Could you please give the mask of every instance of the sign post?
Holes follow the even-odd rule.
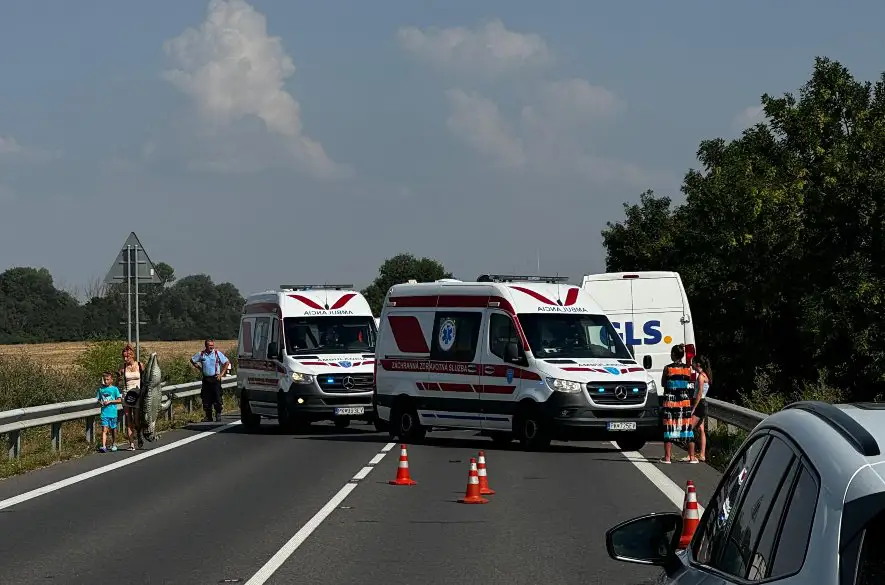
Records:
[[[135,233],[131,232],[121,249],[104,280],[105,284],[116,284],[125,280],[127,285],[127,315],[128,343],[133,343],[133,320],[135,325],[135,340],[136,360],[140,362],[140,325],[143,324],[140,319],[139,302],[139,296],[144,293],[139,293],[139,283],[158,284],[162,282],[145,250]],[[133,302],[132,297],[134,292],[134,321],[132,314]]]

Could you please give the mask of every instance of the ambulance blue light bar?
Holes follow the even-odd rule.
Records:
[[[280,285],[280,289],[287,290],[353,290],[354,286],[353,284],[300,284],[298,285]]]
[[[477,278],[477,282],[533,282],[556,283],[563,283],[568,282],[568,277],[562,276],[547,276],[525,275],[482,274]]]

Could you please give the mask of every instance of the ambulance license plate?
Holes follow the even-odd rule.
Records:
[[[339,407],[334,409],[334,415],[338,416],[341,415],[363,415],[365,411],[365,407]]]
[[[636,430],[636,422],[609,422],[607,425],[607,429],[611,431]]]

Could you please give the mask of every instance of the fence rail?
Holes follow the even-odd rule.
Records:
[[[720,423],[746,431],[749,431],[756,427],[761,421],[765,419],[768,415],[737,405],[709,398],[707,400],[707,414],[708,418]]]
[[[9,442],[8,452],[9,458],[16,459],[21,455],[21,430],[43,426],[51,426],[51,439],[53,451],[61,451],[61,428],[63,423],[81,419],[85,420],[85,436],[87,442],[92,443],[95,439],[94,434],[95,420],[100,414],[100,406],[95,398],[77,400],[10,410],[0,412],[0,435],[7,434]],[[193,397],[200,395],[201,381],[162,387],[161,393],[170,400],[165,412],[167,419],[172,420],[173,407],[175,399],[185,399],[188,412],[192,409]],[[230,377],[222,382],[222,390],[236,387],[236,377]],[[122,406],[118,406],[118,427],[122,429],[124,424]]]

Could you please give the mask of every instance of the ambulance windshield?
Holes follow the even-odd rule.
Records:
[[[633,359],[623,342],[606,317],[601,315],[581,314],[564,314],[520,313],[519,319],[534,356],[541,359],[554,358],[570,358]]]
[[[289,355],[320,353],[350,353],[373,352],[375,348],[376,331],[374,319],[370,317],[352,316],[325,316],[321,317],[294,317],[284,318],[284,331],[286,350]]]

